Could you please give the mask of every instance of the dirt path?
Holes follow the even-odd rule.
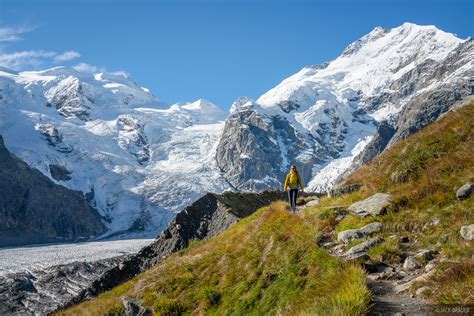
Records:
[[[412,298],[409,294],[401,293],[396,293],[394,289],[396,284],[394,281],[382,280],[368,280],[368,286],[372,293],[372,303],[373,305],[368,314],[369,315],[408,315],[428,315],[429,311],[428,306],[424,301],[416,298]]]

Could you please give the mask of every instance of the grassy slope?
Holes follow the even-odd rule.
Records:
[[[347,205],[378,192],[384,192],[394,195],[396,202],[393,210],[378,219],[385,225],[383,234],[386,241],[369,252],[372,258],[395,264],[401,264],[408,252],[414,252],[418,249],[438,250],[438,258],[444,258],[434,278],[428,283],[432,288],[431,298],[436,303],[474,303],[474,264],[472,257],[474,250],[474,243],[462,239],[459,232],[461,226],[474,223],[474,195],[462,202],[457,201],[455,194],[457,189],[466,182],[474,180],[474,103],[471,99],[468,105],[454,112],[449,113],[418,133],[395,145],[369,164],[359,169],[348,178],[345,184],[360,183],[363,187],[357,192],[335,198],[323,198],[319,206],[306,210],[305,217],[315,222],[323,231],[342,230],[360,227],[374,220],[371,216],[363,219],[350,215],[337,224],[333,215],[325,206],[332,205]],[[407,248],[400,244],[397,238],[388,238],[393,235],[410,237],[411,245]],[[435,217],[441,221],[438,225],[428,225]]]
[[[369,293],[365,285],[365,275],[362,269],[353,265],[343,265],[315,244],[316,229],[298,217],[287,212],[285,203],[278,202],[260,210],[223,233],[208,241],[195,244],[184,251],[173,255],[166,260],[128,282],[92,301],[86,302],[63,313],[67,315],[101,315],[114,311],[118,314],[122,313],[121,296],[143,299],[143,304],[159,315],[170,315],[184,313],[220,315],[226,314],[243,315],[275,314],[279,312],[293,314],[317,313],[347,315],[364,314],[369,300]]]
[[[439,265],[434,279],[428,282],[432,289],[432,299],[438,303],[474,303],[474,266],[471,256],[474,251],[473,243],[465,241],[459,235],[459,226],[474,223],[474,197],[459,203],[455,197],[456,189],[466,182],[474,180],[473,134],[474,104],[447,115],[434,124],[391,148],[371,163],[355,172],[345,183],[362,183],[362,188],[357,192],[335,198],[323,198],[317,206],[305,208],[300,217],[287,213],[284,203],[275,203],[245,219],[225,232],[205,242],[197,242],[185,250],[174,255],[119,287],[61,313],[65,315],[119,315],[123,313],[121,302],[122,297],[138,298],[157,315],[194,314],[321,314],[350,315],[362,314],[366,311],[369,299],[364,273],[358,266],[341,264],[315,245],[315,237],[322,232],[330,233],[358,227],[375,220],[370,217],[362,219],[349,215],[338,223],[332,205],[348,205],[379,191],[392,194],[396,201],[394,209],[377,219],[384,223],[385,242],[371,250],[370,254],[373,258],[400,265],[407,252],[423,248],[439,250],[439,256],[449,259]],[[411,237],[411,248],[405,249],[392,235]],[[435,217],[439,218],[440,225],[424,226]]]

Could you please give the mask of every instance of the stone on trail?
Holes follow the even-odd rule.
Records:
[[[337,240],[346,243],[346,244],[361,238],[363,238],[377,232],[380,232],[383,228],[383,224],[379,222],[372,222],[362,227],[357,229],[353,229],[342,231],[338,233]]]
[[[462,226],[460,230],[460,235],[466,240],[470,241],[474,240],[474,224],[469,224],[471,225]]]
[[[337,240],[346,243],[346,244],[356,240],[364,237],[365,235],[357,229],[349,229],[351,230],[347,230],[339,232],[337,236]]]
[[[348,250],[345,254],[348,258],[349,259],[359,256],[364,253],[368,251],[370,249],[383,242],[384,241],[383,237],[377,236],[379,237],[372,238],[360,244],[356,245]]]
[[[349,206],[348,210],[358,216],[363,217],[368,216],[366,215],[371,215],[375,217],[380,215],[384,213],[390,205],[393,199],[391,195],[381,193],[377,193],[361,201],[356,202]]]
[[[461,201],[462,200],[469,198],[469,197],[474,191],[474,182],[468,182],[462,186],[457,190],[456,195],[457,199]]]
[[[417,269],[421,267],[420,263],[414,258],[414,257],[410,256],[406,258],[404,262],[403,267],[405,270],[410,271]]]

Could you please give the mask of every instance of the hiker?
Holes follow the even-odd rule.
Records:
[[[288,196],[290,204],[291,210],[296,213],[296,204],[298,192],[298,187],[301,187],[301,192],[303,192],[303,183],[301,178],[297,170],[296,165],[292,165],[290,171],[287,175],[284,184],[284,191],[288,191]]]

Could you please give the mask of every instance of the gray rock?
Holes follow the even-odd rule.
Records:
[[[359,231],[363,233],[365,235],[370,235],[375,233],[380,232],[383,230],[383,224],[379,222],[372,222],[360,228],[359,227]]]
[[[368,251],[370,249],[376,246],[384,241],[383,237],[377,236],[379,237],[372,238],[360,244],[354,246],[348,250],[345,254],[348,258],[353,258],[359,256],[364,253]]]
[[[470,241],[474,240],[474,224],[469,224],[471,225],[466,225],[461,227],[460,231],[460,235],[466,240]]]
[[[149,311],[140,304],[142,304],[140,300],[135,299],[123,298],[122,303],[124,307],[124,311],[126,316],[140,316],[151,315],[151,312]]]
[[[309,207],[317,205],[319,203],[319,199],[314,199],[316,200],[312,200],[306,203],[305,206],[305,207]]]
[[[368,215],[378,216],[385,212],[391,204],[392,200],[392,196],[387,194],[377,193],[364,200],[354,203],[350,206],[349,206],[348,210],[358,216],[363,217]]]
[[[462,186],[457,190],[456,195],[457,199],[461,201],[462,200],[469,198],[469,197],[474,191],[474,183],[472,182],[468,182]]]
[[[408,271],[411,271],[417,269],[421,267],[420,263],[417,261],[415,257],[410,256],[406,258],[403,264],[403,268]]]
[[[349,229],[351,230],[347,230],[339,232],[337,236],[337,240],[346,243],[346,244],[356,240],[364,237],[365,235],[357,229]]]
[[[358,229],[354,229],[342,231],[338,233],[337,240],[346,243],[346,244],[361,238],[363,238],[372,234],[378,232],[382,231],[384,225],[379,222],[374,222],[369,224]]]

